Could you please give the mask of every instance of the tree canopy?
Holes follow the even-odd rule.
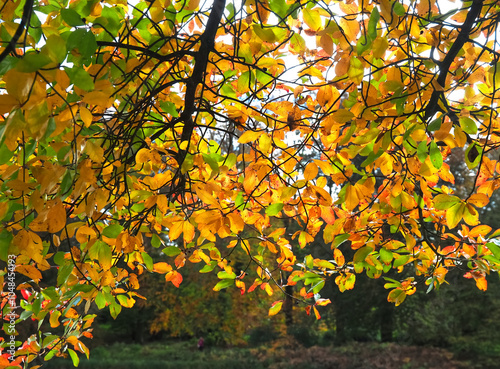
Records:
[[[275,316],[295,299],[319,319],[319,308],[331,302],[319,295],[327,279],[333,279],[341,292],[354,287],[357,273],[387,280],[388,300],[398,305],[419,288],[431,291],[446,282],[447,272],[457,267],[482,290],[487,290],[486,276],[500,268],[500,247],[493,242],[500,232],[482,223],[477,209],[485,207],[500,185],[497,149],[500,144],[500,121],[496,110],[500,83],[498,28],[500,5],[494,0],[455,2],[428,0],[254,0],[238,1],[162,0],[130,2],[123,0],[5,0],[0,2],[0,254],[4,331],[16,337],[15,357],[2,355],[3,365],[32,367],[56,355],[69,355],[77,366],[80,353],[89,355],[81,337],[91,337],[94,306],[116,315],[142,298],[140,284],[143,272],[160,273],[176,287],[182,287],[182,267],[187,263],[199,263],[201,273],[215,273],[219,280],[212,289],[238,288],[244,294],[259,288],[276,298],[268,313]],[[457,191],[448,156],[462,155],[473,183],[467,191]],[[32,320],[38,323],[24,337],[14,328]],[[324,247],[310,247],[318,239]],[[237,256],[239,267],[230,261]]]

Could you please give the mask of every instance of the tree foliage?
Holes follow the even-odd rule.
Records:
[[[16,287],[21,305],[17,323],[30,318],[39,322],[37,331],[18,339],[17,357],[10,364],[29,366],[57,355],[69,355],[77,365],[79,352],[89,355],[81,337],[91,337],[92,307],[107,308],[113,317],[140,298],[141,273],[154,271],[179,288],[185,263],[201,263],[200,272],[218,274],[215,291],[234,286],[246,294],[258,288],[277,297],[268,314],[278,314],[292,297],[303,302],[308,313],[321,317],[318,308],[330,302],[319,295],[326,279],[333,279],[341,292],[354,287],[357,273],[365,273],[372,278],[387,276],[388,300],[398,305],[419,288],[430,290],[445,282],[449,269],[462,268],[481,290],[487,290],[486,275],[500,267],[500,248],[492,241],[500,232],[480,223],[478,209],[485,207],[500,184],[498,162],[490,155],[500,144],[500,126],[496,110],[500,80],[497,28],[500,11],[497,1],[481,0],[451,3],[433,0],[312,1],[264,0],[231,1],[161,0],[128,3],[124,0],[31,0],[19,1],[3,0],[0,9],[0,73],[2,77],[0,101],[0,260],[16,257]],[[470,192],[454,192],[455,179],[446,160],[452,149],[463,150],[468,172],[474,177]],[[244,250],[245,262],[239,269],[230,264],[231,254]],[[316,254],[309,244],[320,237],[329,248]],[[0,277],[5,287],[14,282],[7,266]],[[6,298],[2,306],[4,316],[11,310]]]

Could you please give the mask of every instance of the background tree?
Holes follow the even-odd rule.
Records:
[[[92,306],[108,309],[113,317],[140,298],[140,276],[145,271],[157,272],[177,287],[183,280],[180,270],[187,263],[202,263],[201,271],[218,273],[215,292],[233,285],[247,293],[259,288],[270,295],[296,285],[297,297],[319,318],[318,307],[330,303],[318,295],[330,277],[342,291],[353,288],[358,273],[374,278],[386,275],[389,301],[399,305],[421,285],[429,291],[443,283],[449,270],[460,266],[482,291],[487,288],[486,275],[499,269],[500,248],[490,240],[499,233],[480,223],[478,209],[486,206],[499,185],[497,161],[486,155],[498,148],[497,94],[499,85],[497,30],[499,9],[496,1],[478,0],[450,4],[434,1],[320,1],[250,0],[243,3],[157,0],[127,4],[124,0],[28,1],[22,2],[3,1],[0,10],[0,73],[2,77],[0,147],[0,259],[16,258],[16,280],[4,269],[2,281],[24,292],[18,320],[35,319],[41,327],[29,337],[21,337],[14,364],[27,364],[67,353],[78,364],[77,351],[89,354],[80,337],[91,336]],[[465,162],[474,179],[470,190],[463,194],[452,190],[455,179],[446,160],[453,148],[465,149]],[[227,262],[236,247],[246,252],[246,263],[239,271]],[[331,255],[318,257],[310,245],[321,235]],[[299,229],[288,235],[290,228],[270,226],[278,219],[287,219]],[[276,315],[285,303],[281,293],[268,312]],[[162,250],[163,261],[153,259],[155,249]],[[4,302],[3,315],[13,310]],[[57,269],[56,282],[49,277]]]

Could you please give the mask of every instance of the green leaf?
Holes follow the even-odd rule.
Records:
[[[442,155],[440,150],[435,141],[430,142],[430,148],[429,152],[430,158],[432,164],[436,169],[440,169],[442,167],[443,161]]]
[[[75,174],[73,170],[67,170],[61,181],[60,188],[60,193],[63,198],[65,198],[67,194],[68,194],[72,186]]]
[[[79,364],[79,358],[77,354],[74,350],[68,348],[68,352],[74,366],[77,367]]]
[[[162,241],[160,237],[156,234],[153,234],[151,238],[151,243],[154,248],[158,248],[162,245]]]
[[[16,68],[19,71],[25,73],[31,73],[37,71],[48,64],[52,62],[51,58],[44,54],[36,52],[30,52],[25,54],[21,60],[17,63]]]
[[[372,42],[371,38],[364,35],[361,35],[356,44],[356,52],[358,55],[362,55],[363,53],[371,48]]]
[[[492,242],[488,242],[486,245],[486,246],[493,254],[497,259],[500,259],[500,248],[496,243]]]
[[[474,135],[478,132],[478,128],[475,122],[471,118],[467,117],[460,117],[459,120],[460,126],[464,132],[468,133],[469,134]]]
[[[314,285],[312,287],[310,290],[311,292],[315,294],[320,292],[324,286],[325,284],[325,280],[321,280]]]
[[[106,300],[105,295],[104,297],[105,292],[99,291],[96,296],[95,301],[96,304],[99,309],[103,309],[106,305]]]
[[[106,34],[108,33],[112,35],[112,37],[117,35],[121,27],[121,22],[124,18],[123,10],[120,8],[115,6],[113,7],[103,7],[101,12],[101,16],[94,21],[95,25],[99,24],[106,29]],[[174,10],[173,17],[174,21],[177,12],[173,6],[171,5]],[[168,8],[165,15],[170,13]]]
[[[256,35],[263,41],[272,43],[276,41],[276,36],[271,28],[264,28],[259,25],[254,24],[253,26],[253,30]]]
[[[36,12],[31,12],[30,17],[30,26],[28,31],[29,33],[34,39],[37,44],[40,40],[43,33],[41,25],[42,25],[41,22],[38,17]]]
[[[380,14],[376,5],[373,9],[369,19],[368,26],[368,35],[370,39],[371,43],[377,36],[377,26],[380,19]]]
[[[74,266],[70,264],[66,265],[63,265],[59,267],[57,277],[57,284],[60,286],[64,284],[65,283],[72,272],[74,268]]]
[[[162,251],[164,254],[170,257],[176,256],[180,254],[181,252],[181,251],[178,247],[174,246],[171,246],[164,248]]]
[[[79,28],[72,32],[68,38],[67,43],[67,49],[70,51],[76,50],[80,54],[81,58],[77,58],[83,62],[92,57],[97,49],[98,46],[95,37],[93,33],[84,29]],[[110,8],[104,8],[103,13],[106,9]]]
[[[213,269],[217,266],[218,262],[216,260],[212,260],[212,261],[204,266],[200,271],[200,273],[207,273],[213,271]]]
[[[469,145],[465,152],[465,157],[466,163],[469,169],[473,169],[474,168],[478,165],[481,160],[482,152],[482,147],[477,144],[477,143],[474,142],[470,145]]]
[[[394,3],[393,8],[394,13],[399,16],[404,16],[406,15],[406,11],[404,7],[399,1],[400,0],[396,0]]]
[[[385,264],[386,264],[390,263],[393,259],[393,253],[389,250],[385,248],[381,248],[379,252],[380,260],[381,261]]]
[[[229,13],[226,17],[227,21],[230,23],[234,21],[235,9],[234,4],[230,3],[226,5],[226,9]]]
[[[42,53],[47,55],[52,61],[59,64],[63,62],[66,58],[67,53],[66,42],[63,38],[56,34],[51,34],[47,39],[45,44],[42,48]]]
[[[369,254],[374,251],[374,247],[370,245],[366,245],[357,250],[355,254],[354,253],[353,261],[356,262],[360,262],[364,261]]]
[[[141,252],[142,257],[145,265],[148,270],[151,271],[153,270],[153,260],[149,254],[145,252]]]
[[[53,349],[49,351],[44,357],[44,361],[47,361],[53,358],[56,353],[60,351],[56,349]]]
[[[101,263],[107,265],[111,265],[112,261],[112,251],[110,246],[103,242],[98,242],[94,245],[98,245],[98,254],[97,260]]]
[[[160,105],[163,111],[171,115],[172,117],[177,118],[179,115],[177,110],[175,104],[169,101],[165,102],[161,102]]]
[[[446,194],[440,194],[434,197],[434,207],[439,210],[446,210],[450,208],[461,201],[460,200],[459,198],[455,196]]]
[[[217,161],[210,155],[206,154],[202,154],[204,161],[209,165],[212,170],[211,178],[212,178],[219,173],[219,167]]]
[[[234,153],[230,153],[226,158],[224,162],[224,165],[228,167],[228,168],[232,168],[236,163],[237,159],[237,157]]]
[[[410,258],[410,255],[405,255],[395,254],[395,259],[393,263],[393,268],[397,268],[406,264]]]
[[[68,8],[63,8],[65,9],[61,9],[60,13],[62,18],[69,26],[73,27],[78,26],[85,25],[85,23],[80,16],[75,10]]]
[[[268,216],[274,216],[278,215],[283,208],[284,204],[282,203],[277,203],[270,205],[265,211]]]
[[[431,131],[436,131],[440,129],[442,122],[442,117],[439,117],[428,124],[427,129],[427,130],[433,132]]]
[[[13,238],[13,234],[12,233],[7,231],[8,230],[3,230],[0,234],[0,260],[7,262],[9,251],[9,247]]]
[[[53,342],[60,338],[59,336],[55,335],[49,335],[45,337],[42,342],[42,348],[44,348],[48,346]]]
[[[6,163],[12,159],[12,157],[13,153],[8,149],[6,145],[1,145],[0,148],[0,165],[2,165]]]
[[[418,145],[417,150],[417,156],[420,162],[423,163],[424,163],[429,154],[428,151],[428,149],[427,142],[423,141]]]
[[[335,248],[342,244],[344,242],[348,239],[349,239],[350,235],[351,234],[346,233],[341,235],[336,236],[333,243],[333,247]]]
[[[109,238],[116,238],[122,232],[124,228],[120,224],[116,224],[116,223],[108,226],[103,229],[103,235]]]
[[[236,274],[233,272],[229,273],[224,270],[218,273],[217,276],[220,279],[236,279]]]
[[[213,290],[215,291],[219,291],[233,285],[234,283],[234,279],[225,279],[220,281],[214,286]]]
[[[90,91],[94,89],[94,82],[92,78],[87,71],[79,67],[75,67],[71,68],[65,68],[71,82],[76,86],[86,91]]]
[[[122,309],[122,307],[121,305],[116,303],[117,302],[113,302],[113,303],[109,305],[109,308],[110,314],[115,320],[117,316],[118,316]]]
[[[19,61],[20,59],[17,58],[12,56],[8,55],[0,63],[0,75],[4,75],[7,71],[15,67]]]
[[[271,11],[277,15],[282,19],[286,17],[289,7],[286,2],[286,0],[269,0],[269,4]]]

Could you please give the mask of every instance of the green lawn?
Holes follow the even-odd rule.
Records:
[[[196,348],[196,340],[179,342],[155,342],[142,345],[117,343],[109,346],[96,347],[91,352],[90,360],[81,357],[79,368],[106,369],[248,369],[361,369],[451,369],[488,368],[468,362],[455,361],[452,354],[442,349],[414,346],[404,346],[393,344],[367,343],[352,343],[338,347],[323,347],[315,346],[306,348],[284,340],[256,348],[228,348],[208,347],[200,353]],[[44,368],[57,369],[69,369],[74,367],[70,360],[57,359],[49,361]]]

